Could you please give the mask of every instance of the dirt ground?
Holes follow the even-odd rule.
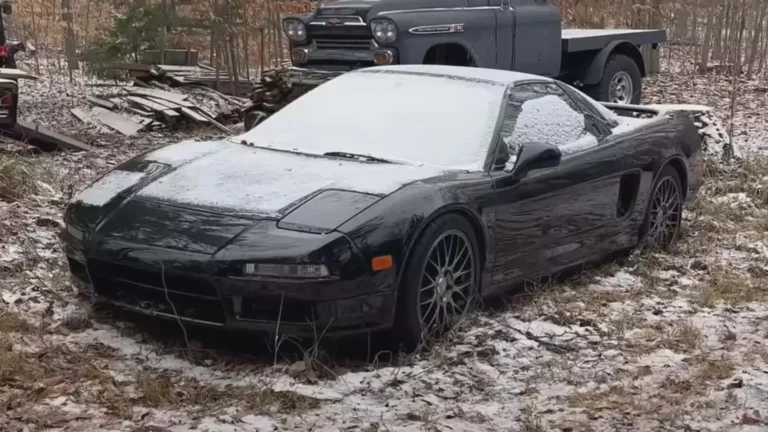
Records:
[[[642,254],[587,270],[572,278],[535,287],[482,310],[440,344],[414,357],[396,357],[362,341],[345,342],[365,349],[320,344],[298,347],[286,339],[276,355],[266,342],[244,335],[219,335],[190,331],[185,339],[179,327],[89,306],[76,296],[56,236],[68,198],[116,164],[146,150],[185,139],[203,139],[219,137],[217,130],[156,131],[130,139],[78,122],[68,109],[85,105],[84,94],[99,95],[109,89],[76,75],[73,83],[53,66],[43,69],[41,81],[22,83],[21,115],[77,137],[95,147],[93,154],[33,154],[23,145],[11,142],[0,143],[0,430],[17,431],[307,431],[756,431],[768,429],[768,144],[767,87],[758,81],[739,80],[732,139],[745,158],[731,166],[709,160],[706,186],[687,208],[683,237],[672,254]],[[647,80],[644,102],[709,104],[726,125],[730,119],[732,79],[715,75],[690,76],[664,62],[665,73]]]

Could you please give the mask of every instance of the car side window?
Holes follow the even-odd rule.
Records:
[[[522,145],[527,142],[539,142],[558,146],[565,155],[588,149],[597,145],[600,133],[570,98],[555,83],[525,83],[513,87],[509,93],[505,112],[501,127],[498,155],[494,164],[494,169],[499,169],[503,160],[507,169],[514,165],[518,153]]]
[[[587,100],[587,97],[577,90],[570,86],[564,83],[558,83],[558,85],[575,103],[583,112],[589,113],[592,117],[593,121],[601,123],[607,130],[607,132],[618,124],[618,122],[612,118],[611,112],[607,108],[600,106],[594,101]]]

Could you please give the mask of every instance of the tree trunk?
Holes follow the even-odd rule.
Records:
[[[764,1],[762,3],[755,6],[759,8],[758,19],[754,26],[748,62],[747,78],[751,80],[757,57],[757,53],[762,33],[762,29],[766,14],[766,8],[768,8],[768,2]]]
[[[72,24],[73,17],[71,5],[71,0],[62,0],[62,20],[66,23],[65,38],[65,48],[67,60],[67,66],[70,73],[70,79],[72,79],[72,75],[71,71],[79,69],[79,64],[77,58],[76,38],[74,28]]]
[[[702,74],[706,73],[708,64],[709,52],[713,34],[713,27],[714,17],[717,9],[715,0],[710,0],[707,9],[707,18],[704,39],[700,57],[698,71]]]
[[[261,78],[265,69],[265,30],[263,26],[258,30],[260,31],[259,54],[259,72],[258,76]]]
[[[726,6],[724,1],[720,1],[719,8],[717,14],[717,19],[714,30],[714,44],[712,56],[712,59],[716,61],[722,61],[723,34],[723,30],[724,24],[726,17]]]
[[[232,0],[227,0],[227,7],[226,11],[227,15],[227,31],[228,35],[227,39],[229,51],[229,61],[230,79],[232,87],[232,93],[236,96],[240,97],[239,86],[239,73],[237,65],[235,43],[236,37],[233,25]]]
[[[34,39],[36,45],[39,45],[36,20],[36,15],[34,6],[34,2],[29,2],[32,14],[31,21],[32,19],[32,35]],[[35,54],[35,65],[36,75],[40,75],[39,57]]]
[[[734,64],[735,72],[737,76],[741,74],[742,70],[742,52],[741,48],[743,44],[743,38],[745,29],[746,19],[746,6],[742,0],[741,5],[741,11],[739,21],[739,26],[738,33],[736,39],[736,43],[734,51],[735,52],[734,59]]]

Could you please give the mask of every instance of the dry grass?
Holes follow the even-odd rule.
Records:
[[[289,391],[275,391],[265,383],[255,383],[249,386],[237,387],[231,386],[224,388],[217,387],[181,377],[175,377],[168,373],[141,371],[135,376],[135,387],[138,394],[138,400],[142,405],[156,408],[174,406],[200,406],[210,410],[220,409],[238,404],[251,411],[262,413],[298,413],[319,407],[319,400]]]
[[[730,306],[737,306],[741,304],[765,300],[768,296],[768,276],[757,277],[753,274],[743,273],[725,266],[713,266],[708,269],[708,276],[706,281],[700,285],[700,289],[696,294],[695,300],[701,307],[713,307],[722,302]]]
[[[688,321],[680,321],[673,324],[672,328],[664,333],[660,341],[658,341],[658,346],[662,348],[666,348],[676,352],[685,354],[695,352],[700,348],[702,341],[702,335],[701,330],[692,323]]]
[[[693,366],[696,368],[696,378],[709,383],[727,379],[731,376],[734,370],[734,365],[730,358],[724,354],[718,358],[711,358],[695,359]]]
[[[39,181],[40,177],[39,169],[27,158],[4,155],[0,154],[0,200],[9,201],[11,202],[20,200],[26,197],[39,194],[45,190],[47,185],[45,185]]]
[[[15,348],[13,343],[6,335],[0,338],[0,385],[9,385],[13,387],[27,388],[42,376],[44,369],[39,362],[30,361],[29,357]]]
[[[542,423],[540,418],[536,416],[534,407],[530,405],[526,405],[522,412],[522,425],[514,432],[544,432],[549,430]]]
[[[34,327],[17,313],[0,307],[0,334],[15,332],[22,333],[29,333],[34,331]]]

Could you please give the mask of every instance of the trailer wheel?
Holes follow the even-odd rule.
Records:
[[[246,114],[244,120],[244,128],[246,132],[252,129],[262,122],[268,116],[264,112],[258,111],[252,111],[247,113]]]
[[[622,104],[639,104],[642,97],[642,79],[640,69],[633,59],[625,55],[619,54],[613,54],[607,59],[604,69],[601,81],[596,85],[591,87],[588,92],[592,97],[600,101]]]

